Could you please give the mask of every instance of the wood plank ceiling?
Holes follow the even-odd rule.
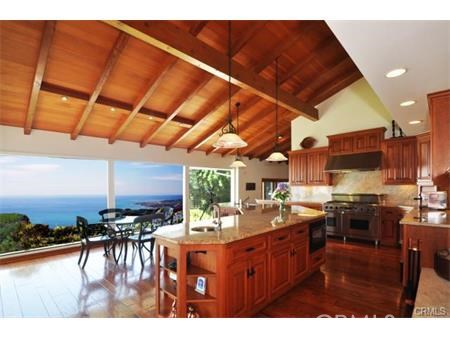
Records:
[[[143,22],[57,21],[0,21],[0,124],[24,128],[24,133],[29,134],[35,129],[66,133],[76,142],[77,136],[84,135],[108,139],[109,143],[121,140],[139,143],[141,147],[152,145],[165,146],[167,150],[175,148],[227,155],[234,154],[234,150],[216,149],[212,146],[228,117],[227,48],[227,21],[147,21]],[[279,58],[280,80],[280,150],[290,150],[290,121],[301,115],[317,120],[316,105],[362,77],[359,71],[327,26],[324,21],[234,21],[232,33],[233,78],[232,103],[240,102],[240,136],[250,144],[240,153],[251,158],[266,158],[274,143],[275,58]]]

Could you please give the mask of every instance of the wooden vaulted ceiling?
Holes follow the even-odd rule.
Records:
[[[153,145],[165,146],[167,150],[181,148],[225,155],[234,154],[234,150],[216,149],[212,146],[228,117],[227,48],[227,21],[133,21],[129,22],[73,21],[0,21],[0,124],[24,128],[24,133],[29,134],[35,129],[67,133],[75,141],[81,135],[105,138],[111,143],[120,140],[136,142],[142,147]],[[290,150],[290,121],[300,115],[317,120],[316,105],[363,76],[359,71],[327,26],[324,21],[233,21],[232,39],[233,73],[232,103],[240,102],[240,135],[250,145],[240,151],[243,156],[263,159],[272,150],[274,142],[275,59],[279,59],[280,104],[279,129],[280,134],[279,145],[281,151]]]

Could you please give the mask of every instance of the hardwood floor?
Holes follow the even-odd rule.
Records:
[[[128,263],[116,265],[112,259],[104,259],[102,249],[96,249],[91,254],[84,271],[77,266],[78,252],[54,256],[0,266],[0,317],[151,317],[155,316],[154,303],[154,269],[148,260],[142,272],[138,257],[128,258]],[[327,246],[327,261],[320,270],[297,287],[261,311],[258,317],[315,317],[325,314],[332,316],[341,315],[360,317],[364,315],[382,317],[390,313],[396,317],[403,315],[402,288],[399,279],[400,272],[399,267],[400,250],[391,248],[375,249],[371,244],[347,243],[331,240]]]

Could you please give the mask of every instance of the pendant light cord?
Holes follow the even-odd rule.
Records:
[[[279,88],[278,81],[279,81],[278,77],[279,73],[278,66],[278,58],[277,56],[276,61],[275,77],[276,83],[276,91],[275,95],[276,101],[276,105],[275,110],[276,116],[275,139],[275,149],[277,148],[278,142],[278,102]]]
[[[237,122],[236,127],[237,125],[236,129],[236,133],[239,137],[239,110],[240,102],[236,102],[235,107],[236,105]],[[237,148],[237,158],[239,158],[239,148]]]
[[[229,78],[228,80],[229,84],[228,88],[229,100],[229,121],[230,125],[232,123],[231,110],[231,97],[232,93],[231,82],[231,66],[232,57],[231,52],[232,54],[231,48],[232,50],[231,41],[231,20],[229,20],[228,23],[228,68]]]

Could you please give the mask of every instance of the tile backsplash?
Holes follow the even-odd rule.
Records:
[[[413,203],[413,199],[417,194],[417,185],[383,185],[382,171],[368,171],[366,172],[354,172],[342,174],[333,174],[333,186],[292,186],[292,201],[305,201],[324,202],[331,199],[331,193],[367,193],[386,194],[386,202],[410,204]]]

